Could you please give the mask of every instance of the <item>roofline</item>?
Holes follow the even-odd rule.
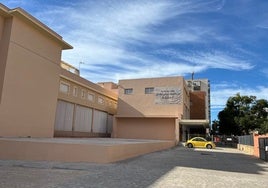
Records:
[[[62,47],[62,49],[73,49],[73,47],[69,44],[63,40],[61,36],[47,26],[28,13],[23,9],[18,7],[19,8],[10,9],[4,5],[0,3],[0,11],[4,12],[2,14],[7,17],[10,16],[17,16],[32,24],[37,27],[37,28],[42,30],[51,37],[55,39]]]
[[[177,119],[178,117],[179,116],[171,115],[146,115],[140,116],[136,115],[138,116],[128,115],[122,115],[118,114],[120,115],[115,115],[116,118],[168,118]]]
[[[117,82],[119,83],[121,81],[125,81],[140,80],[146,80],[157,79],[161,79],[176,78],[180,78],[181,80],[181,77],[184,81],[184,77],[182,76],[164,76],[160,77],[154,77],[140,78],[126,79],[122,79]]]

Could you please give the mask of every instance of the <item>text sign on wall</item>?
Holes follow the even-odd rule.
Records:
[[[180,104],[181,102],[181,89],[177,87],[156,87],[154,88],[155,98],[155,104]]]

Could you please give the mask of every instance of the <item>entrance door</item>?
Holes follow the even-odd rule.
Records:
[[[259,138],[259,145],[260,159],[267,161],[268,161],[268,138]]]

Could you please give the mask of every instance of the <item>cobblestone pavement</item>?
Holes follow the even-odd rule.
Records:
[[[256,188],[267,187],[268,183],[268,163],[254,157],[244,154],[236,149],[224,148],[218,148],[214,150],[200,149],[190,149],[180,146],[170,149],[153,153],[111,164],[75,163],[21,161],[14,161],[0,160],[0,187],[3,188],[95,188],[134,188],[147,187],[151,188],[194,187],[204,188],[211,187],[218,188],[222,187],[235,188],[243,187]]]

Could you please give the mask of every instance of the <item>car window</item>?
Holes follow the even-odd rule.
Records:
[[[207,141],[205,139],[201,138],[197,138],[193,139],[193,141]]]

